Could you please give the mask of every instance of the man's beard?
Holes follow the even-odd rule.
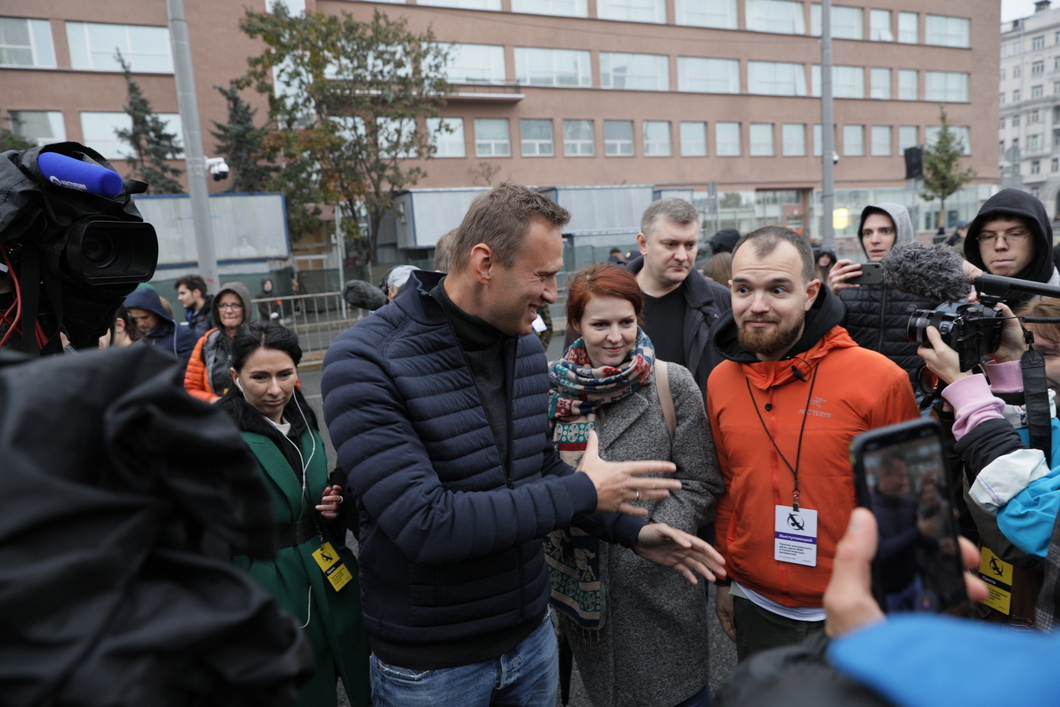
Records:
[[[779,326],[765,330],[748,327],[748,323],[757,320],[748,320],[740,324],[738,328],[738,341],[746,349],[753,353],[767,356],[785,351],[796,342],[800,335],[805,320],[802,318],[789,328],[783,328]]]

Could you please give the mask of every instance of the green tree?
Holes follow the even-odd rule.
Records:
[[[216,129],[209,132],[218,141],[215,145],[216,153],[225,158],[231,173],[227,192],[248,193],[265,191],[270,180],[278,170],[278,166],[263,163],[265,159],[263,143],[265,130],[253,124],[257,110],[244,101],[239,92],[239,82],[233,80],[228,88],[214,86],[226,98],[228,118],[226,125],[213,120]]]
[[[36,147],[37,143],[14,132],[14,129],[17,125],[17,119],[8,112],[7,118],[3,121],[11,124],[10,128],[0,125],[0,152],[12,150],[23,150]]]
[[[377,10],[370,21],[360,21],[345,12],[338,16],[312,12],[293,17],[278,3],[269,14],[248,11],[240,26],[248,36],[262,40],[267,48],[260,56],[250,58],[245,81],[269,97],[270,110],[265,147],[283,166],[273,183],[287,195],[292,234],[311,226],[320,204],[330,204],[348,214],[367,213],[368,233],[363,233],[356,218],[341,219],[348,252],[359,263],[373,263],[381,219],[393,207],[396,192],[414,185],[426,174],[422,167],[406,158],[430,159],[434,150],[426,130],[426,119],[438,117],[451,87],[444,79],[448,50],[436,42],[432,32],[410,32],[404,19],[393,20]]]
[[[961,169],[960,164],[965,148],[963,140],[952,131],[945,109],[940,105],[940,127],[932,143],[925,146],[923,162],[923,190],[920,195],[927,202],[939,197],[940,203],[938,225],[941,232],[945,225],[945,200],[978,175],[974,169]]]
[[[119,51],[116,57],[123,70],[128,92],[128,102],[123,108],[131,119],[131,128],[116,129],[114,134],[131,148],[133,155],[126,155],[126,161],[132,170],[129,176],[139,179],[149,184],[152,192],[158,194],[180,194],[185,192],[178,180],[184,171],[170,165],[168,161],[183,156],[178,137],[175,133],[168,132],[166,124],[153,110],[150,102],[137,82],[132,78],[130,66]]]

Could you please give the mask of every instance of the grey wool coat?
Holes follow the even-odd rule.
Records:
[[[707,604],[703,585],[692,585],[675,570],[654,564],[622,546],[600,543],[602,584],[605,592],[605,615],[603,627],[595,632],[581,629],[560,613],[560,629],[569,641],[590,698],[596,707],[672,707],[700,691],[708,681]],[[682,481],[682,489],[664,500],[640,504],[648,508],[651,521],[663,522],[694,535],[705,515],[725,491],[705,413],[703,396],[688,369],[669,363],[669,381],[678,422],[672,445],[661,409],[654,378],[628,398],[604,407],[596,415],[601,457],[607,461],[672,460],[678,468],[674,477]]]

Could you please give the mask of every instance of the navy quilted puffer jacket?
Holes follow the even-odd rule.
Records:
[[[478,636],[512,627],[544,614],[550,596],[541,539],[554,529],[575,523],[605,539],[631,545],[643,523],[628,516],[577,516],[594,510],[597,498],[591,481],[561,462],[552,445],[546,411],[549,382],[544,352],[535,334],[509,338],[505,344],[510,421],[510,475],[506,475],[471,372],[440,306],[429,294],[443,275],[416,271],[398,299],[340,335],[325,356],[322,384],[325,419],[361,514],[359,558],[366,630],[393,643],[434,643]]]

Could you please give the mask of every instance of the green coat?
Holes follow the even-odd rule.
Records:
[[[341,539],[330,538],[321,523],[325,539],[330,541],[353,577],[339,592],[335,591],[312,555],[321,545],[321,538],[316,536],[299,545],[279,550],[274,560],[259,560],[244,556],[233,557],[233,562],[251,574],[300,625],[305,624],[304,630],[314,649],[317,671],[313,679],[302,688],[297,705],[308,707],[332,707],[337,705],[336,675],[341,676],[352,707],[368,707],[370,691],[368,660],[370,653],[367,635],[363,628],[357,560]],[[323,441],[316,431],[303,433],[300,440],[303,459],[308,460],[306,499],[300,502],[302,487],[290,464],[271,439],[261,434],[244,431],[240,434],[257,459],[273,502],[278,526],[289,525],[312,516],[328,481],[326,458]]]

